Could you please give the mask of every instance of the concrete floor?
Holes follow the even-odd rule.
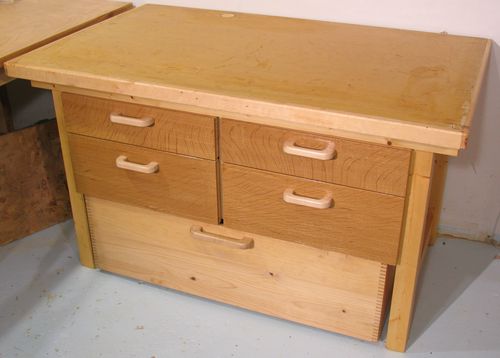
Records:
[[[270,317],[102,272],[79,266],[72,225],[69,221],[0,248],[0,357],[146,357],[347,357],[399,357],[403,355],[385,350],[383,343],[373,344]],[[500,259],[493,260],[500,250],[487,245],[459,240],[441,240],[430,250],[424,269],[407,357],[500,357]]]

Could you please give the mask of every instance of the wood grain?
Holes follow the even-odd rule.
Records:
[[[380,333],[380,324],[383,320],[384,293],[387,289],[387,266],[379,263],[341,254],[320,250],[262,236],[227,229],[222,226],[209,225],[139,208],[87,197],[89,218],[98,267],[105,270],[275,316],[371,341],[376,341]],[[192,239],[189,234],[191,225],[201,225],[206,231],[235,238],[251,237],[255,242],[253,249],[241,250]]]
[[[403,141],[451,150],[463,148],[477,98],[476,88],[480,86],[491,45],[487,39],[458,36],[237,13],[232,17],[225,17],[223,12],[152,5],[147,5],[131,11],[70,38],[31,53],[6,65],[8,75],[44,82],[154,99],[283,121],[285,125],[306,124],[385,138],[389,141]]]
[[[75,186],[75,179],[68,141],[68,136],[65,127],[64,113],[62,107],[61,92],[54,90],[52,93],[56,115],[62,154],[66,176],[75,230],[78,247],[80,262],[84,267],[95,268],[92,248],[88,225],[86,209],[83,195],[77,192]]]
[[[67,130],[72,133],[79,134],[166,151],[215,160],[215,118],[206,116],[145,106],[66,93],[62,94]],[[111,113],[117,113],[122,115],[136,118],[149,117],[154,119],[154,124],[150,127],[141,128],[119,124],[112,123],[109,118]]]
[[[20,0],[9,4],[5,4],[0,7],[0,68],[8,60],[55,40],[132,8],[132,3],[113,1],[91,0],[68,1],[62,0]]]
[[[425,238],[425,233],[430,187],[434,158],[434,154],[425,152],[415,152],[413,156],[409,189],[409,194],[407,199],[401,247],[395,277],[386,345],[389,349],[401,352],[405,352],[412,320],[416,288],[421,264]]]
[[[66,220],[71,217],[69,198],[66,184],[56,123],[53,120],[42,124],[0,136],[0,245],[5,244]]]
[[[395,264],[397,259],[404,202],[403,198],[356,189],[251,169],[224,163],[222,174],[223,215],[224,223],[227,227],[273,237],[323,249],[336,251],[389,264]],[[327,192],[333,195],[333,207],[326,209],[316,209],[283,202],[283,192],[288,188],[293,188],[298,195],[321,199]]]
[[[69,133],[69,141],[77,191],[83,194],[140,206],[214,223],[218,223],[218,213],[216,171],[216,163],[212,161],[177,155],[145,148],[81,136]],[[119,155],[126,155],[130,162],[145,164],[156,161],[159,165],[159,171],[151,174],[146,174],[118,168],[115,162]]]
[[[33,87],[107,99],[112,99],[132,103],[216,117],[230,118],[234,120],[307,132],[313,132],[319,135],[335,136],[350,139],[401,148],[428,151],[453,156],[457,155],[459,148],[446,146],[448,142],[450,133],[439,130],[434,139],[427,127],[399,123],[394,127],[392,122],[377,122],[376,127],[370,125],[362,130],[354,132],[347,125],[338,127],[332,125],[332,123],[318,120],[323,116],[318,111],[304,110],[300,117],[308,120],[294,121],[279,119],[280,115],[277,111],[272,118],[269,113],[261,113],[259,109],[254,112],[247,111],[243,113],[231,112],[227,110],[215,108],[217,106],[202,106],[121,94],[117,93],[104,92],[69,86],[36,81],[30,81]],[[459,131],[451,135],[451,143],[456,143],[463,139]],[[282,111],[289,111],[288,107],[283,107]],[[404,132],[404,136],[395,135]],[[374,131],[369,132],[368,127]],[[433,133],[437,128],[432,128]],[[431,135],[430,141],[426,140]],[[433,142],[440,145],[431,144]],[[392,134],[387,135],[388,131]]]
[[[407,150],[393,148],[348,140],[336,137],[330,137],[237,121],[221,119],[221,159],[225,162],[307,178],[385,193],[402,196],[406,195],[406,186],[408,178],[408,171],[411,152]],[[317,160],[284,153],[282,144],[292,138],[297,144],[308,148],[321,149],[326,141],[335,143],[336,155],[332,160]]]
[[[14,80],[13,78],[9,77],[5,74],[5,72],[3,68],[0,68],[0,87],[4,86],[5,85]]]
[[[435,155],[434,171],[433,172],[430,196],[429,201],[429,212],[431,213],[430,222],[429,245],[433,245],[435,242],[439,234],[438,227],[442,210],[442,204],[444,193],[447,174],[448,162],[448,157],[441,155]]]

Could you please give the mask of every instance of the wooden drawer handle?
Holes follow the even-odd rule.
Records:
[[[111,113],[110,116],[110,121],[114,123],[122,124],[131,126],[140,127],[149,127],[153,125],[154,125],[155,121],[154,119],[150,117],[136,118],[124,116],[116,113]]]
[[[204,232],[202,227],[197,225],[192,225],[190,231],[191,237],[194,239],[200,240],[213,243],[222,245],[227,247],[239,249],[250,249],[254,247],[254,241],[250,238],[236,239],[224,236],[211,233]]]
[[[285,141],[283,145],[283,151],[288,154],[300,156],[314,159],[323,160],[330,160],[334,158],[335,154],[335,143],[330,141],[326,141],[327,145],[324,149],[320,150],[313,149],[301,147],[296,145],[295,140],[291,139]]]
[[[121,155],[116,158],[116,166],[119,168],[147,174],[156,173],[159,169],[159,164],[156,162],[151,162],[148,164],[144,165],[131,162],[129,162],[127,157],[123,155]]]
[[[283,196],[283,200],[288,203],[319,209],[326,209],[331,207],[333,201],[332,194],[328,193],[327,195],[320,199],[315,199],[307,197],[301,196],[295,194],[293,189],[289,188],[284,191]]]

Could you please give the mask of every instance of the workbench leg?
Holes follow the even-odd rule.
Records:
[[[412,155],[412,165],[410,175],[401,245],[399,259],[396,268],[395,278],[390,313],[386,346],[389,349],[401,352],[405,351],[410,330],[413,313],[415,293],[420,268],[423,249],[425,242],[425,233],[430,187],[434,157],[433,153],[414,151]]]
[[[448,156],[440,154],[435,154],[434,165],[434,169],[432,179],[430,199],[429,209],[431,213],[430,234],[429,245],[433,245],[438,237],[438,225],[440,220],[440,216],[442,208],[442,203],[447,173],[448,163]]]
[[[0,86],[0,134],[4,134],[13,131],[13,125],[11,117],[10,106],[8,99],[7,93],[6,86]]]
[[[81,264],[90,268],[95,268],[95,266],[89,229],[85,201],[84,196],[76,191],[75,181],[73,173],[73,168],[69,148],[67,133],[65,128],[65,124],[61,96],[61,92],[57,91],[52,91],[57,121],[66,176],[73,216]]]

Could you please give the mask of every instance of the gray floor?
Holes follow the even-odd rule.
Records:
[[[384,350],[383,342],[372,344],[273,318],[195,297],[79,266],[74,241],[74,232],[70,221],[0,248],[0,357],[230,357],[398,357],[403,355]],[[494,258],[500,251],[488,245],[459,240],[441,240],[430,250],[424,269],[411,337],[411,344],[406,355],[412,357],[500,357],[500,260]]]

